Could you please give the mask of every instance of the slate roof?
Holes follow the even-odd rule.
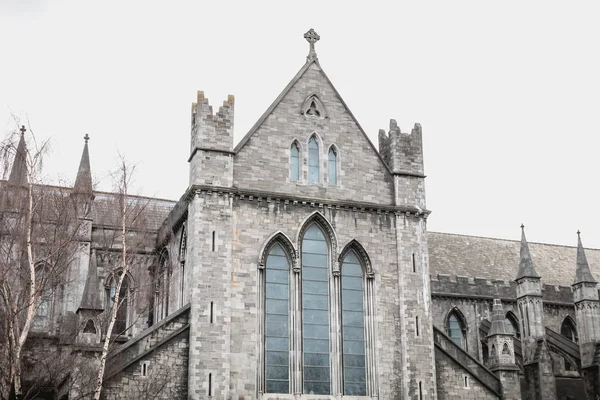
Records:
[[[430,274],[434,276],[441,274],[464,276],[471,278],[478,277],[489,279],[512,281],[516,278],[520,260],[520,252],[521,242],[517,240],[509,240],[434,232],[428,232]],[[529,242],[529,247],[536,270],[544,284],[570,286],[574,281],[576,269],[577,250],[576,246],[564,246]],[[591,271],[594,276],[600,276],[600,249],[586,249],[587,260]]]

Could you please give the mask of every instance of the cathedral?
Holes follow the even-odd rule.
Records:
[[[523,225],[514,241],[428,231],[421,125],[415,124],[410,132],[402,132],[392,118],[388,131],[380,130],[377,146],[371,142],[320,65],[315,48],[320,36],[311,28],[304,36],[310,46],[306,62],[239,143],[233,143],[235,97],[229,96],[215,111],[201,90],[191,108],[188,188],[178,201],[128,196],[127,203],[142,203],[143,230],[129,220],[132,240],[130,266],[119,292],[121,298],[104,376],[102,399],[335,400],[600,399],[600,310],[596,277],[600,277],[600,250],[585,250],[578,233],[578,247],[528,243]],[[109,238],[119,229],[114,206],[118,194],[92,190],[90,146],[86,140],[74,188],[62,188],[90,202],[75,253],[64,272],[70,278],[44,297],[31,330],[25,362],[33,372],[45,365],[41,355],[54,359],[66,352],[75,357],[47,379],[35,399],[88,399],[81,379],[83,367],[97,363],[106,331],[106,315],[117,289],[122,248]],[[9,179],[0,183],[5,194],[27,183],[26,165],[17,152]],[[34,384],[24,375],[24,385]]]

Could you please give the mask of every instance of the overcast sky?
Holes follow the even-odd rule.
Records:
[[[519,225],[524,222],[529,241],[575,245],[577,228],[586,246],[600,248],[599,152],[600,110],[599,2],[506,1],[497,3],[477,1],[409,2],[362,2],[360,7],[345,1],[286,2],[236,1],[120,1],[0,0],[0,129],[5,136],[16,128],[11,113],[30,125],[38,138],[51,138],[53,146],[45,170],[51,179],[74,180],[86,132],[89,136],[92,168],[102,190],[112,188],[107,172],[114,168],[117,150],[137,165],[137,189],[142,194],[178,200],[188,184],[190,106],[201,89],[215,108],[232,93],[236,98],[235,137],[238,142],[306,61],[308,45],[302,36],[311,26],[322,36],[316,47],[320,63],[373,142],[377,143],[377,129],[388,128],[391,117],[407,132],[418,121],[423,127],[428,209],[434,211],[427,222],[429,230],[514,239],[520,239]]]

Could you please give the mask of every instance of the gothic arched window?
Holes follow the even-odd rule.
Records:
[[[300,152],[298,144],[295,142],[291,144],[290,153],[290,177],[292,181],[300,181]]]
[[[508,312],[505,317],[504,323],[506,332],[511,334],[515,336],[516,338],[520,338],[519,324],[517,319],[515,315],[511,312]]]
[[[465,348],[466,342],[465,334],[466,326],[464,325],[462,316],[458,312],[456,308],[449,313],[447,320],[447,334],[456,344],[462,348]]]
[[[363,268],[354,251],[350,250],[344,258],[341,270],[342,335],[343,385],[344,395],[366,396],[366,373],[365,336],[364,291]]]
[[[179,307],[183,307],[185,300],[185,270],[186,259],[187,241],[187,227],[185,222],[182,227],[182,231],[181,236],[179,250],[179,261],[180,265],[179,278]]]
[[[45,331],[49,330],[51,326],[54,302],[54,290],[51,270],[49,266],[44,263],[40,263],[35,267],[36,285],[36,291],[39,296],[39,301],[33,323],[34,330]]]
[[[160,255],[158,269],[156,270],[155,285],[155,296],[154,319],[155,323],[165,318],[169,313],[169,294],[171,273],[169,253],[165,250]]]
[[[314,134],[309,140],[308,145],[308,182],[318,183],[320,182],[319,153],[319,145],[317,139]]]
[[[133,289],[132,283],[129,275],[125,275],[121,286],[119,292],[117,307],[117,314],[112,333],[112,335],[122,335],[129,327],[131,319],[132,297],[131,292]],[[115,303],[118,283],[121,273],[120,271],[112,274],[108,279],[106,287],[107,305],[107,310],[111,310]]]
[[[570,316],[566,316],[561,326],[561,335],[576,343],[578,343],[578,336],[576,326],[574,322]]]
[[[329,148],[328,159],[328,180],[329,184],[336,185],[337,183],[337,153],[334,147],[333,146]]]
[[[302,310],[303,332],[303,378],[304,394],[330,395],[330,338],[329,319],[329,247],[323,231],[314,222],[306,231],[302,240]]]
[[[281,246],[276,243],[271,248],[266,259],[265,274],[265,316],[266,320],[265,345],[266,393],[289,393],[290,347],[290,326],[289,322],[290,312],[289,295],[290,291],[289,279],[290,271],[288,258]]]

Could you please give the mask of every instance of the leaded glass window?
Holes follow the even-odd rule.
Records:
[[[271,249],[266,261],[266,313],[266,341],[265,345],[266,387],[266,393],[289,393],[289,369],[290,362],[289,357],[290,341],[289,318],[289,261],[280,244],[275,244]]]
[[[299,169],[300,165],[299,158],[299,149],[297,143],[293,143],[290,150],[290,172],[292,181],[298,181],[299,179]]]
[[[578,343],[578,337],[575,325],[571,318],[567,317],[566,317],[563,322],[561,326],[561,335],[576,343]]]
[[[302,310],[303,332],[303,374],[304,393],[326,395],[330,394],[330,354],[329,319],[328,246],[324,234],[316,224],[312,224],[307,230],[302,241]]]
[[[337,184],[337,155],[334,148],[332,146],[329,150],[328,159],[328,178],[329,184],[333,184],[333,185]]]
[[[448,317],[447,332],[448,335],[458,346],[463,347],[463,328],[457,316],[453,313]]]
[[[363,279],[362,267],[354,251],[349,251],[344,259],[341,272],[342,306],[343,360],[343,384],[345,395],[366,396],[366,372],[364,324]]]
[[[319,146],[316,137],[312,136],[308,143],[308,178],[309,182],[319,183]]]

